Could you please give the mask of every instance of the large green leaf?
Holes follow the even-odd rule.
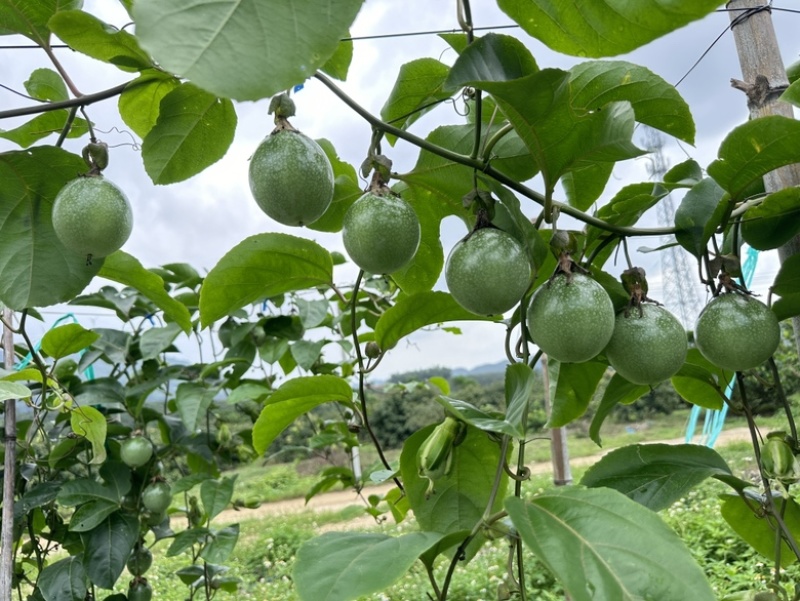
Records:
[[[572,67],[569,71],[569,82],[574,110],[596,110],[611,102],[622,101],[630,102],[635,114],[636,121],[662,131],[689,143],[694,143],[695,125],[688,105],[673,86],[657,75],[644,67],[622,61],[590,61]]]
[[[80,293],[102,266],[102,261],[94,261],[87,267],[85,257],[69,252],[59,241],[52,226],[51,214],[53,201],[63,185],[87,169],[82,158],[55,147],[41,146],[25,151],[16,151],[0,154],[0,230],[0,301],[13,310],[46,306],[66,301]]]
[[[449,72],[448,66],[433,58],[419,58],[402,65],[393,88],[381,111],[381,116],[384,121],[402,129],[406,129],[424,114],[432,109],[442,100],[450,97],[451,93],[443,89],[444,82]],[[394,135],[387,138],[393,145],[395,139]]]
[[[15,143],[22,147],[27,148],[45,137],[62,132],[67,122],[69,115],[69,111],[62,109],[48,112],[38,115],[29,121],[18,127],[11,130],[0,130],[0,137]],[[85,120],[78,118],[72,122],[67,138],[76,138],[84,135],[89,131]]]
[[[724,391],[728,383],[722,370],[714,366],[703,357],[697,348],[692,348],[688,351],[686,360],[681,369],[671,378],[671,382],[676,392],[683,398],[691,403],[707,409],[718,410],[722,408],[724,400]]]
[[[322,216],[306,227],[317,231],[334,232],[341,232],[344,215],[352,204],[364,194],[358,176],[354,167],[340,158],[331,142],[326,139],[317,139],[316,141],[324,151],[330,162],[334,173],[334,194],[331,204]]]
[[[320,68],[321,71],[340,81],[345,81],[353,58],[353,43],[348,32],[344,39],[339,42],[335,51]]]
[[[154,359],[170,347],[174,341],[181,332],[181,327],[176,323],[170,323],[163,327],[155,327],[142,332],[139,341],[139,350],[143,360]]]
[[[742,220],[742,237],[750,246],[759,250],[769,250],[780,247],[796,236],[800,230],[800,189],[793,187],[784,189],[769,195],[760,204],[748,209]]]
[[[99,60],[110,63],[125,71],[138,71],[153,66],[149,56],[141,50],[135,36],[123,30],[119,30],[105,23],[94,16],[79,10],[58,11],[49,21],[48,25],[53,33],[70,46],[71,49],[82,53]]]
[[[379,319],[375,327],[375,341],[383,352],[387,351],[395,347],[401,339],[421,328],[446,322],[468,320],[492,321],[497,319],[477,315],[465,309],[458,304],[449,293],[438,291],[427,291],[400,298],[396,304],[385,311]]]
[[[499,7],[529,34],[538,39],[555,51],[576,56],[594,58],[617,55],[629,52],[708,14],[723,2],[719,0],[674,0],[667,3],[657,0],[596,0],[592,2],[583,2],[556,0],[498,0]]]
[[[134,546],[138,540],[140,527],[138,519],[131,515],[118,512],[113,514],[96,528],[89,532],[81,535],[84,546],[83,562],[87,573],[94,584],[102,588],[109,589],[113,588],[122,572]]]
[[[705,178],[692,187],[686,194],[675,212],[676,239],[681,246],[698,258],[704,255],[709,240],[720,224],[726,211],[725,191],[712,178]]]
[[[69,519],[69,530],[72,532],[87,532],[92,530],[99,525],[114,512],[118,511],[120,507],[119,503],[100,499],[88,502],[79,506]]]
[[[0,381],[0,402],[13,399],[26,399],[31,397],[32,391],[27,386],[14,382]]]
[[[205,423],[206,415],[218,390],[206,387],[199,383],[195,382],[183,382],[177,387],[175,400],[180,417],[189,432],[195,432],[201,425]]]
[[[348,601],[383,590],[407,572],[422,553],[437,543],[442,538],[440,534],[425,532],[414,532],[397,537],[392,537],[379,533],[341,532],[329,532],[305,542],[298,550],[293,572],[293,578],[301,601]]]
[[[83,563],[80,557],[70,556],[44,567],[39,576],[38,589],[45,601],[84,601],[87,591],[87,578]]]
[[[51,17],[61,10],[80,9],[84,0],[1,0],[0,5],[0,31],[4,31],[18,33],[45,47],[49,47],[50,33],[48,23]]]
[[[465,82],[480,81],[507,81],[520,78],[538,71],[538,65],[528,49],[515,37],[506,35],[490,33],[477,39],[462,50],[452,69],[446,84],[447,88],[451,90],[463,86]]]
[[[736,533],[759,553],[773,563],[776,556],[776,531],[772,521],[766,518],[760,513],[754,513],[754,508],[759,509],[765,501],[754,492],[748,491],[746,502],[739,494],[720,494],[721,504],[721,515]],[[796,541],[800,535],[800,506],[793,498],[775,500],[779,508],[785,502],[785,507],[782,511],[783,519]],[[780,562],[782,567],[788,567],[798,560],[786,542],[782,541],[780,547]]]
[[[783,116],[774,115],[753,119],[737,127],[729,133],[720,146],[717,159],[710,164],[707,169],[709,175],[736,200],[741,200],[748,187],[768,173],[780,167],[796,163],[800,154],[800,122]]]
[[[684,496],[692,489],[708,477],[719,476],[733,477],[731,471],[724,459],[714,450],[701,445],[635,444],[611,451],[588,469],[579,483],[590,488],[608,487],[618,491],[653,511],[665,509]]]
[[[434,492],[429,494],[429,481],[419,476],[418,450],[436,426],[427,426],[406,439],[400,458],[400,469],[407,496],[419,526],[424,530],[446,534],[462,531],[471,531],[480,520],[490,499],[491,489],[501,460],[499,443],[490,439],[486,433],[469,425],[464,440],[453,448],[452,468],[448,474],[434,481]],[[493,513],[501,508],[507,485],[508,478],[504,473],[492,509]]]
[[[104,278],[136,289],[150,300],[163,311],[165,316],[176,323],[183,331],[188,333],[192,327],[191,317],[185,305],[174,299],[165,291],[164,282],[161,277],[143,267],[138,260],[122,251],[117,251],[106,257],[98,275]]]
[[[277,296],[289,292],[314,287],[331,285],[333,275],[333,263],[330,253],[318,244],[306,239],[279,233],[266,233],[249,237],[230,250],[206,276],[200,292],[200,305],[201,325],[205,327],[235,310],[261,299]]]
[[[211,530],[211,539],[206,545],[201,553],[201,557],[207,562],[211,564],[221,564],[228,560],[234,549],[239,537],[239,524],[234,524],[218,530]]]
[[[798,79],[792,80],[790,75],[790,86],[785,90],[780,99],[784,101],[800,107],[800,84]],[[796,77],[797,73],[800,72],[800,60],[789,67],[787,67],[787,74],[790,74],[790,69],[794,68],[792,74]]]
[[[794,254],[782,262],[780,269],[773,282],[772,291],[781,296],[796,294],[800,293],[800,254]]]
[[[218,515],[227,507],[231,500],[233,493],[236,476],[231,477],[226,477],[219,480],[207,480],[202,483],[200,489],[200,496],[207,519],[211,520]]]
[[[69,96],[65,83],[60,74],[51,69],[45,68],[40,68],[34,70],[29,77],[24,83],[25,88],[29,95],[37,99],[47,101],[60,101],[67,100]]]
[[[139,136],[143,139],[150,132],[157,122],[160,111],[161,100],[169,93],[180,85],[180,80],[171,75],[155,69],[147,69],[136,79],[129,83],[119,97],[118,104],[119,113],[124,122]]]
[[[590,426],[589,436],[598,446],[602,446],[600,434],[600,429],[605,419],[611,412],[617,404],[625,404],[632,403],[650,390],[650,386],[633,384],[617,373],[614,373],[608,383],[603,393],[600,403],[597,407]]]
[[[573,421],[584,414],[607,367],[607,363],[596,361],[589,361],[581,363],[561,363],[551,359],[548,363],[548,370],[550,374],[551,404],[551,412],[548,422],[549,427],[554,428],[563,426]]]
[[[72,323],[59,326],[50,330],[42,337],[41,346],[42,350],[49,356],[55,359],[60,359],[87,348],[99,338],[98,334],[84,328],[78,324]]]
[[[598,599],[621,601],[637,601],[645,599],[664,601],[712,601],[716,599],[698,564],[678,536],[653,512],[611,489],[590,489],[575,486],[565,487],[536,496],[528,503],[516,497],[507,498],[506,508],[523,541],[555,575],[573,601],[592,601]]]
[[[582,211],[586,211],[601,197],[611,176],[615,163],[592,163],[567,173],[562,177],[561,181],[568,203]]]
[[[155,184],[170,184],[185,180],[199,173],[223,157],[233,140],[237,121],[236,113],[230,100],[219,98],[190,83],[184,83],[169,92],[161,99],[157,121],[144,138],[142,146],[142,155],[146,171]]]
[[[340,39],[346,35],[364,0],[283,0],[267,3],[256,0],[226,0],[210,3],[200,0],[174,0],[166,4],[160,0],[136,0],[133,11],[137,36],[145,49],[150,52],[164,69],[193,81],[196,85],[217,95],[242,100],[258,100],[286,90],[310,77],[336,52]]]
[[[349,383],[341,378],[330,375],[318,375],[320,376],[298,377],[287,381],[268,398],[262,411],[253,427],[253,447],[259,455],[263,454],[275,438],[298,417],[317,406],[327,402],[338,402],[348,406],[352,405],[353,391]]]

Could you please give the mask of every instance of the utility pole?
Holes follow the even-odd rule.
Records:
[[[2,526],[0,530],[0,599],[11,599],[12,591],[13,561],[13,527],[14,499],[16,475],[16,399],[9,399],[5,401],[4,421],[5,449],[3,488]],[[0,341],[3,351],[3,367],[7,370],[13,369],[14,363],[14,352],[13,333],[11,329],[13,314],[11,310],[4,308],[2,312],[4,324]]]
[[[789,84],[768,5],[764,0],[731,0],[727,5],[744,81],[732,79],[732,86],[746,93],[751,118],[773,115],[777,115],[794,118],[792,105],[777,99]],[[800,185],[800,164],[793,164],[774,170],[763,177],[766,192],[770,193]],[[791,256],[800,252],[800,235],[778,249],[781,264]],[[793,317],[793,325],[797,350],[800,355],[800,317]]]
[[[571,484],[573,479],[569,462],[569,455],[567,443],[567,434],[565,426],[550,429],[551,435],[550,439],[551,453],[551,457],[553,469],[553,481],[556,486],[560,486]],[[548,355],[542,354],[541,360],[544,390],[545,409],[549,418],[551,409],[551,395],[550,387],[551,383],[548,368]]]

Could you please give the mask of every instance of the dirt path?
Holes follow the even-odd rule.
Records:
[[[227,510],[221,513],[214,521],[218,523],[236,522],[241,520],[258,519],[268,516],[278,516],[306,512],[321,513],[339,511],[351,505],[363,504],[365,502],[352,490],[330,492],[315,496],[306,504],[303,498],[289,499],[271,503],[265,503],[255,509]],[[716,445],[723,446],[731,442],[751,440],[748,428],[741,427],[723,431],[718,437]],[[591,465],[613,449],[609,448],[590,456],[575,458],[570,461],[571,467],[581,467]],[[552,472],[551,462],[540,462],[528,465],[532,474],[539,475]],[[364,494],[383,494],[393,488],[394,484],[383,484],[365,489]],[[665,440],[648,441],[648,444],[658,443],[675,444],[685,444],[685,437]],[[363,516],[370,521],[373,519],[368,516]]]

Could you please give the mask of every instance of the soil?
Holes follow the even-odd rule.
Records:
[[[278,516],[305,512],[316,513],[337,512],[353,505],[366,505],[365,495],[383,495],[395,486],[390,483],[364,489],[360,495],[353,490],[346,490],[329,492],[315,496],[307,504],[303,498],[288,499],[270,503],[265,503],[255,509],[226,510],[214,519],[217,524],[229,523],[253,519],[259,519],[269,516]],[[734,442],[751,440],[748,428],[741,427],[722,431],[717,439],[716,446],[722,446]],[[613,449],[609,448],[592,455],[571,459],[570,467],[581,467],[593,464]],[[343,522],[331,525],[329,529],[337,529],[344,523],[350,528],[363,524],[374,523],[374,519],[368,515],[364,514],[349,522]],[[552,462],[541,462],[528,465],[532,475],[538,475],[552,473]],[[663,440],[649,441],[648,444],[660,443],[669,444],[685,444],[685,437]]]

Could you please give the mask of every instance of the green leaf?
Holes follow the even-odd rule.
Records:
[[[24,83],[25,88],[29,95],[36,99],[55,102],[60,101],[67,100],[69,96],[66,86],[62,78],[56,71],[45,68],[40,68],[34,70],[29,77]]]
[[[233,493],[236,476],[232,477],[226,477],[219,481],[213,480],[206,480],[201,484],[200,491],[200,497],[208,520],[211,520],[222,512],[228,505],[231,501]]]
[[[156,124],[160,111],[161,100],[169,93],[180,85],[180,80],[164,72],[154,69],[147,69],[137,78],[128,84],[125,89],[119,97],[118,104],[119,113],[124,122],[143,140]]]
[[[766,518],[761,514],[756,515],[753,508],[759,509],[763,504],[764,500],[755,492],[749,492],[747,502],[738,494],[725,493],[720,495],[721,504],[720,513],[725,520],[738,535],[759,553],[771,562],[775,562],[776,552],[776,532],[771,520]],[[782,514],[783,520],[796,540],[800,533],[800,505],[792,498],[784,498],[777,501],[778,507],[785,503],[785,510]],[[782,541],[780,547],[780,558],[781,566],[785,568],[795,563],[797,559],[786,542]]]
[[[695,125],[688,105],[673,86],[647,68],[624,61],[590,61],[576,65],[569,70],[569,82],[574,110],[596,110],[612,102],[627,101],[631,104],[637,121],[693,144],[695,135]]]
[[[517,432],[517,439],[525,439],[524,424],[529,405],[534,395],[534,390],[537,383],[533,370],[526,363],[516,363],[507,367],[505,374],[505,389],[506,421],[514,427]]]
[[[41,349],[53,359],[60,359],[83,350],[92,345],[95,341],[99,339],[99,335],[94,332],[87,330],[78,324],[73,323],[59,326],[50,330],[43,335],[41,342]]]
[[[120,509],[119,503],[106,500],[93,500],[79,506],[70,518],[69,525],[70,532],[87,532],[92,530],[105,520],[108,516]]]
[[[298,298],[294,301],[302,324],[305,329],[313,328],[322,324],[328,316],[329,304],[327,300],[309,300]]]
[[[200,311],[202,327],[206,327],[215,321],[244,306],[259,300],[306,288],[331,285],[333,265],[330,253],[313,241],[285,234],[267,233],[249,237],[237,245],[222,258],[206,277],[200,292]]]
[[[81,536],[85,549],[83,559],[86,572],[94,584],[104,589],[112,589],[117,582],[138,539],[140,527],[138,519],[128,514],[118,512],[113,514],[99,526],[91,531]]]
[[[71,412],[70,417],[72,430],[77,435],[85,438],[92,444],[92,458],[89,464],[94,465],[102,464],[106,458],[106,453],[105,446],[107,430],[107,424],[106,417],[99,411],[91,406],[86,405],[73,408]]]
[[[799,107],[800,107],[800,83],[797,82],[800,80],[796,79],[792,82],[790,78],[790,85],[783,93],[779,99],[789,103]],[[795,76],[797,73],[797,63],[793,63]],[[790,70],[787,67],[787,72]]]
[[[55,147],[40,146],[26,151],[15,151],[0,154],[0,223],[0,302],[17,311],[32,307],[42,307],[64,302],[80,293],[100,268],[103,261],[95,261],[87,267],[85,257],[69,252],[59,241],[52,226],[51,214],[53,201],[63,185],[87,169],[82,158]]]
[[[81,558],[76,556],[70,556],[44,567],[39,576],[38,589],[45,601],[83,601],[87,593],[87,576]]]
[[[149,56],[141,50],[135,36],[123,30],[119,30],[89,14],[79,10],[59,11],[49,20],[48,25],[53,33],[70,46],[72,50],[85,54],[93,58],[112,64],[125,71],[138,71],[153,66]]]
[[[449,293],[438,291],[428,291],[401,297],[394,306],[386,310],[379,319],[375,327],[375,341],[383,352],[387,351],[395,347],[404,337],[421,328],[432,325],[453,321],[490,321],[494,319],[476,315],[461,307]]]
[[[482,37],[478,38],[464,48],[455,62],[445,85],[447,89],[451,91],[464,86],[469,82],[482,81],[486,82],[497,81],[501,82],[522,78],[539,70],[535,60],[528,49],[515,37],[499,34],[490,33]]]
[[[790,118],[774,115],[753,119],[733,129],[723,141],[718,152],[718,159],[712,162],[707,169],[709,175],[736,200],[741,200],[750,185],[759,180],[766,174],[780,167],[796,163],[800,152],[800,122]]]
[[[758,250],[770,250],[781,246],[788,242],[800,232],[800,189],[792,187],[784,189],[769,195],[759,204],[747,210],[742,219],[742,237],[752,247]]]
[[[199,173],[222,158],[232,143],[237,122],[236,112],[231,101],[219,98],[189,83],[183,83],[169,92],[161,99],[157,121],[144,138],[142,145],[142,155],[146,171],[155,184],[169,184],[183,181]]]
[[[787,295],[777,300],[771,307],[773,311],[776,315],[779,321],[800,315],[800,294],[793,294],[791,295]]]
[[[481,430],[489,432],[494,432],[507,435],[514,438],[523,438],[524,436],[519,430],[517,425],[513,425],[505,419],[503,415],[497,412],[488,412],[483,410],[468,402],[454,399],[444,395],[440,395],[436,397],[436,401],[443,406],[447,414],[451,414],[461,420]]]
[[[32,394],[31,390],[26,386],[15,382],[5,381],[0,381],[0,402],[3,402],[7,400],[22,399],[30,398]]]
[[[155,359],[163,352],[170,347],[182,330],[180,325],[176,323],[171,323],[163,327],[156,327],[146,330],[141,334],[139,342],[139,349],[143,360]]]
[[[166,553],[166,557],[172,557],[180,554],[195,544],[202,544],[206,539],[209,533],[208,528],[189,528],[178,533],[171,544]]]
[[[215,388],[209,388],[199,383],[193,382],[183,382],[177,387],[175,400],[181,420],[190,432],[195,432],[205,421],[207,411],[210,407],[217,392]]]
[[[694,159],[689,159],[672,167],[664,175],[662,180],[666,183],[673,183],[688,186],[693,186],[698,183],[703,179],[703,171],[699,164]]]
[[[144,49],[151,53],[163,69],[193,81],[198,86],[218,95],[239,100],[255,100],[268,97],[288,89],[310,77],[336,53],[340,39],[346,35],[364,0],[306,0],[301,3],[285,0],[267,5],[253,0],[209,4],[198,0],[175,0],[166,5],[160,0],[137,0],[134,5],[134,17],[137,36]]]
[[[165,316],[179,325],[184,332],[190,332],[192,328],[191,318],[185,305],[174,299],[165,291],[164,282],[159,276],[144,268],[138,260],[122,251],[117,251],[105,258],[102,268],[98,275],[106,279],[134,288],[149,299],[164,312]]]
[[[631,403],[645,394],[650,390],[650,386],[633,384],[618,374],[614,372],[603,393],[603,396],[593,416],[589,431],[590,437],[598,446],[602,446],[601,442],[600,431],[603,422],[617,404],[621,403],[626,404]]]
[[[596,58],[627,53],[710,13],[721,4],[721,0],[677,0],[665,4],[657,0],[598,0],[589,4],[556,0],[498,0],[498,6],[530,35],[538,39],[555,51],[575,56]]]
[[[537,495],[529,504],[514,496],[506,500],[506,510],[524,542],[557,578],[573,601],[591,601],[597,599],[613,599],[617,601],[637,601],[641,599],[657,599],[661,601],[712,601],[716,599],[698,564],[675,532],[654,513],[612,489],[590,489],[572,486]]]
[[[64,109],[47,112],[39,115],[22,125],[14,129],[0,131],[0,137],[15,143],[23,148],[27,148],[42,139],[53,134],[60,134],[67,123],[69,111]],[[86,134],[88,130],[87,124],[85,120],[77,118],[73,122],[67,137],[72,138],[80,137]]]
[[[783,296],[797,294],[800,289],[800,254],[795,254],[786,258],[782,263],[771,288],[774,293]]]
[[[301,340],[297,341],[291,345],[291,353],[298,365],[305,370],[310,370],[320,357],[322,349],[328,342],[326,339],[313,341],[307,340]]]
[[[0,30],[6,30],[23,35],[43,47],[49,47],[50,33],[48,22],[52,16],[61,10],[67,10],[81,7],[84,0],[36,0],[16,1],[4,0],[0,5]]]
[[[583,211],[589,209],[601,196],[604,191],[613,171],[614,163],[592,163],[568,172],[560,179],[569,204]]]
[[[340,532],[327,532],[304,543],[299,547],[293,571],[293,578],[301,601],[348,601],[386,589],[408,571],[422,553],[437,543],[442,535],[425,532],[414,532],[397,537],[392,537],[378,533]]]
[[[428,494],[429,481],[419,476],[418,451],[435,427],[431,425],[416,432],[405,441],[400,458],[400,470],[408,499],[418,524],[424,530],[445,534],[465,530],[470,532],[480,520],[489,501],[498,466],[501,460],[499,443],[489,438],[485,432],[470,426],[463,441],[452,449],[453,461],[450,473],[434,481],[434,493]],[[508,481],[504,473],[491,512],[501,509]]]
[[[341,81],[345,81],[353,58],[353,41],[346,39],[342,39],[338,44],[335,51],[320,69],[324,73],[332,77]],[[349,31],[345,37],[350,38]]]
[[[671,382],[676,392],[684,399],[691,403],[707,409],[718,410],[722,408],[724,400],[723,388],[727,386],[727,382],[720,382],[714,370],[710,369],[706,366],[697,364],[697,361],[693,361],[692,357],[699,355],[699,350],[690,348],[687,360],[677,374],[671,378]]]
[[[732,472],[723,458],[714,450],[701,445],[635,444],[611,451],[588,469],[579,484],[592,488],[606,487],[616,490],[653,511],[666,509],[707,478],[719,475],[732,477]]]
[[[364,194],[359,178],[354,167],[339,157],[331,142],[325,139],[317,139],[316,141],[324,151],[331,164],[334,175],[334,194],[331,204],[322,216],[306,227],[315,231],[334,232],[341,232],[344,215],[352,204]]]
[[[239,537],[239,524],[234,524],[219,530],[211,530],[211,539],[201,552],[200,557],[211,564],[220,564],[227,561],[234,549]]]
[[[442,100],[450,97],[452,92],[443,90],[443,84],[450,70],[448,66],[433,58],[421,58],[408,62],[401,66],[393,88],[380,112],[383,121],[404,130],[426,113],[433,109]],[[393,145],[396,139],[394,136],[387,136],[387,140]]]
[[[589,361],[582,363],[560,363],[551,359],[548,363],[551,386],[551,412],[547,427],[554,428],[563,426],[573,421],[584,414],[607,367],[607,363],[596,361]]]
[[[327,402],[338,402],[348,406],[352,406],[353,391],[349,383],[341,378],[330,375],[318,375],[320,376],[298,377],[287,381],[282,385],[268,398],[262,411],[253,427],[253,447],[259,455],[263,455],[274,439],[297,418],[317,406]]]
[[[698,258],[704,256],[708,242],[724,217],[727,205],[725,192],[712,178],[705,178],[691,188],[686,194],[675,212],[676,239],[681,246]]]

